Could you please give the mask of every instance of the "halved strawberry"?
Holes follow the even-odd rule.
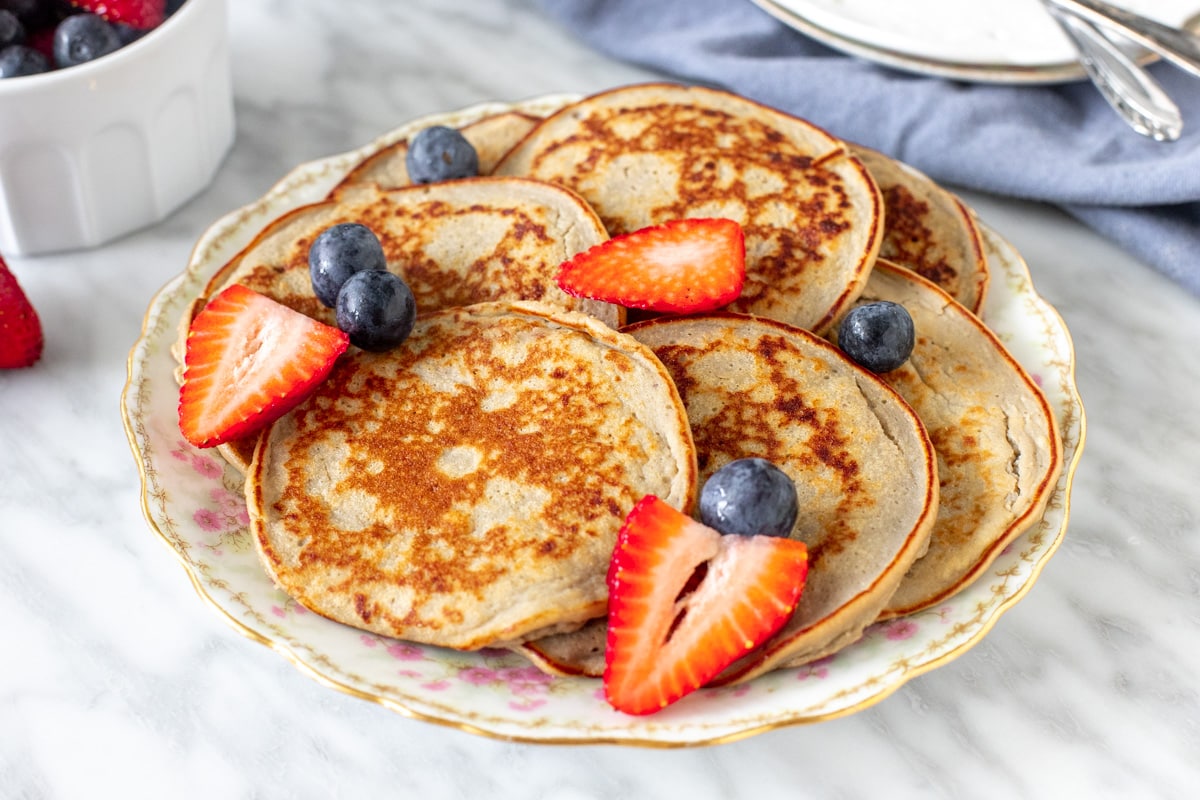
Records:
[[[180,429],[187,440],[197,447],[209,447],[252,434],[295,407],[326,378],[338,357],[347,349],[349,341],[346,333],[312,319],[242,285],[233,285],[214,297],[192,321],[187,338],[184,375],[179,404]]]
[[[24,292],[2,258],[0,256],[0,369],[29,367],[41,358],[44,342],[43,331],[37,314]]]
[[[166,0],[70,0],[71,5],[89,12],[96,14],[113,23],[123,23],[139,29],[146,30],[156,27],[161,24],[165,16]]]
[[[729,219],[699,218],[675,220],[615,237],[577,255],[559,266],[557,284],[569,294],[634,308],[673,313],[691,313],[715,309],[735,300],[741,293],[745,280],[745,243],[741,225]]]
[[[607,577],[609,592],[607,645],[604,684],[607,699],[615,709],[632,714],[651,714],[707,683],[727,666],[769,638],[795,612],[807,575],[807,549],[802,542],[771,536],[724,536],[650,495],[634,506],[620,531]]]

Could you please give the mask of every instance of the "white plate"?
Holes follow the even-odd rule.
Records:
[[[298,167],[262,199],[219,220],[198,242],[187,271],[167,284],[152,301],[130,356],[122,406],[128,436],[142,477],[144,513],[152,529],[178,558],[199,594],[240,632],[276,650],[307,674],[340,691],[379,703],[399,713],[481,734],[529,742],[634,744],[665,747],[728,741],[784,725],[828,719],[862,709],[886,697],[906,681],[961,654],[985,635],[1002,613],[1027,592],[1058,545],[1066,529],[1070,485],[1082,443],[1084,414],[1074,383],[1074,356],[1070,337],[1060,316],[1035,293],[1025,266],[1014,250],[985,226],[985,239],[993,275],[985,319],[1045,390],[1065,437],[1065,465],[1044,517],[1009,547],[980,579],[950,601],[924,612],[871,627],[864,639],[829,658],[801,668],[774,672],[741,686],[702,690],[654,716],[633,718],[614,711],[605,703],[597,680],[547,678],[516,655],[501,651],[464,653],[394,641],[334,623],[301,608],[274,587],[259,562],[248,530],[240,477],[214,453],[191,448],[178,431],[175,363],[170,350],[182,314],[216,269],[242,248],[264,224],[287,210],[319,199],[366,154],[429,124],[457,125],[513,106],[492,104],[410,123],[362,149]],[[514,106],[534,114],[546,114],[570,99],[560,95]]]
[[[793,28],[837,50],[900,69],[970,81],[1017,83],[1051,83],[1086,78],[1069,41],[1042,6],[1042,0],[1007,0],[1003,2],[972,0],[751,0],[756,4]],[[1200,0],[1123,0],[1113,3],[1171,25],[1188,27],[1200,20]],[[1144,54],[1142,61],[1153,60]]]

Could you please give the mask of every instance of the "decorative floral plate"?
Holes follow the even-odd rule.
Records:
[[[458,125],[511,108],[544,115],[574,98],[556,95],[515,105],[490,104],[412,122],[359,150],[297,167],[260,200],[219,220],[199,239],[187,271],[168,283],[152,301],[130,356],[122,406],[128,436],[142,476],[144,513],[150,525],[180,561],[199,594],[242,633],[271,647],[322,683],[413,717],[499,738],[546,743],[614,743],[659,746],[695,745],[728,741],[784,725],[828,719],[863,709],[889,695],[906,681],[960,655],[987,633],[999,616],[1027,592],[1062,539],[1067,523],[1070,485],[1083,440],[1084,412],[1074,384],[1073,346],[1061,317],[1035,293],[1026,267],[1014,249],[985,226],[985,240],[993,275],[985,319],[1046,392],[1065,436],[1065,465],[1045,515],[1000,555],[983,577],[946,603],[923,612],[872,626],[862,640],[819,662],[766,675],[744,685],[700,691],[654,716],[623,716],[605,704],[599,680],[549,678],[507,650],[463,653],[387,639],[335,623],[303,609],[274,587],[259,562],[248,528],[240,478],[215,452],[196,450],[182,440],[177,423],[176,363],[171,352],[182,314],[216,269],[239,251],[266,223],[293,207],[320,199],[364,156],[429,124]]]

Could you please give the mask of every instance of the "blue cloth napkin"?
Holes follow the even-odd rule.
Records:
[[[592,46],[609,55],[662,72],[675,79],[721,87],[806,118],[839,137],[873,147],[910,164],[942,183],[1057,205],[1194,292],[1200,295],[1200,80],[1164,63],[1151,69],[1183,111],[1186,132],[1178,142],[1156,143],[1131,131],[1087,81],[1049,87],[972,84],[905,73],[845,56],[793,31],[746,0],[540,0],[544,11]]]

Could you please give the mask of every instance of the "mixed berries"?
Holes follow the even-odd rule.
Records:
[[[415,320],[415,301],[402,278],[388,271],[381,246],[373,231],[359,224],[344,224],[325,229],[310,248],[309,265],[314,290],[326,305],[335,308],[338,327],[325,324],[237,283],[219,293],[197,315],[189,327],[179,408],[180,428],[186,439],[196,447],[211,447],[254,434],[299,404],[317,388],[351,344],[366,350],[379,351],[393,348],[409,336]]]
[[[134,41],[159,25],[182,5],[185,0],[0,0],[0,78],[15,78],[74,66],[91,61],[113,52]]]
[[[632,714],[653,713],[709,682],[732,663],[763,643],[786,623],[798,604],[809,572],[806,544],[787,538],[797,518],[797,495],[791,479],[771,462],[757,457],[735,460],[712,475],[702,487],[699,522],[651,495],[642,499],[627,516],[618,535],[607,577],[609,596],[605,683],[606,698],[615,709]]]

